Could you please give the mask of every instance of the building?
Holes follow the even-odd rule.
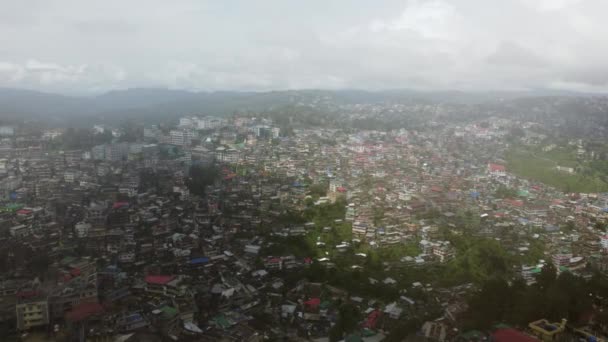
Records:
[[[158,140],[158,139],[162,134],[161,130],[156,127],[157,126],[154,126],[150,127],[145,127],[143,131],[144,140],[150,141],[151,140]]]
[[[179,124],[177,125],[181,128],[188,128],[192,127],[194,122],[197,119],[193,117],[183,117],[179,119]]]
[[[145,277],[146,289],[147,292],[153,294],[173,297],[180,296],[185,294],[186,287],[181,284],[183,280],[179,277],[171,275],[149,275]]]
[[[129,153],[130,147],[129,143],[113,143],[111,144],[107,144],[94,146],[91,150],[91,158],[94,160],[119,161],[127,159]]]
[[[562,253],[558,254],[554,254],[552,257],[553,262],[556,268],[559,270],[560,266],[568,266],[572,257],[572,253]]]
[[[441,241],[439,242],[434,244],[432,250],[433,255],[437,256],[440,262],[443,263],[453,259],[455,256],[455,252],[454,248],[450,245],[449,241]]]
[[[608,251],[608,235],[604,235],[600,237],[600,243],[603,250]]]
[[[4,126],[0,126],[0,136],[13,136],[14,134],[14,128],[13,126],[9,126],[3,125]]]
[[[505,176],[506,174],[506,168],[504,165],[492,163],[489,163],[488,166],[488,172],[493,175],[500,176]]]
[[[264,261],[264,265],[266,269],[271,270],[281,270],[282,268],[282,262],[281,258],[277,257],[269,257]]]
[[[225,120],[220,119],[220,118],[209,116],[201,118],[197,118],[194,120],[196,123],[196,128],[200,130],[215,129],[223,126],[226,124]]]
[[[16,305],[17,330],[27,330],[31,328],[42,326],[49,324],[49,314],[48,301],[45,299],[35,298],[37,299],[27,300]]]
[[[194,133],[195,132],[193,132],[189,130],[184,129],[180,130],[171,130],[169,133],[169,144],[179,146],[186,146],[191,144],[191,140],[195,138],[196,137]]]
[[[543,319],[529,323],[529,327],[533,333],[544,342],[558,341],[560,336],[565,330],[567,321],[564,319],[559,323],[550,323],[547,319]]]

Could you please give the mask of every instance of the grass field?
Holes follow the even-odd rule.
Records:
[[[564,172],[560,172],[555,169],[556,166],[575,167],[579,165],[574,151],[570,149],[557,149],[547,152],[537,149],[533,149],[521,147],[516,147],[509,152],[506,157],[509,171],[521,177],[541,182],[559,189],[566,192],[604,192],[608,191],[608,184],[600,179],[596,174],[569,174]]]

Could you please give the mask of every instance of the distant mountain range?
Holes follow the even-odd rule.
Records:
[[[201,114],[206,115],[228,115],[237,111],[259,111],[294,104],[319,106],[360,103],[413,103],[450,103],[469,104],[538,96],[590,96],[587,94],[553,91],[513,92],[467,92],[453,91],[427,92],[407,90],[373,91],[351,90],[295,90],[264,92],[193,92],[189,91],[148,88],[138,88],[112,91],[96,96],[70,96],[20,89],[0,88],[0,121],[6,121],[30,119],[65,125],[67,121],[73,125],[90,124],[92,120],[96,122],[114,122],[128,119],[154,121],[167,121],[183,115]]]

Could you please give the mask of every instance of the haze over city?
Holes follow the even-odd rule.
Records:
[[[321,0],[126,0],[0,0],[0,325],[0,341],[18,342],[166,342],[268,342],[608,342],[608,35],[607,0],[403,0],[399,1]]]
[[[503,1],[464,0],[345,1],[194,1],[108,1],[98,2],[25,0],[3,2],[0,18],[0,86],[74,94],[97,94],[109,90],[146,87],[212,91],[219,90],[350,89],[382,90],[391,89],[464,90],[468,91],[557,89],[590,92],[606,91],[608,49],[601,39],[608,34],[608,23],[603,16],[608,10],[608,2],[595,0],[525,0]]]

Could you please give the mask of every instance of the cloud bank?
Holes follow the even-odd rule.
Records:
[[[160,0],[142,0],[93,2],[72,0],[22,0],[6,5],[0,15],[0,86],[75,93],[96,93],[111,89],[134,87],[164,87],[195,90],[257,90],[319,88],[333,89],[352,88],[375,90],[401,88],[437,90],[451,89],[480,91],[492,90],[559,89],[583,91],[608,91],[608,22],[603,17],[608,10],[608,2],[599,0],[515,0],[511,1],[451,0],[361,1],[357,0],[265,1],[228,0],[224,1],[183,0],[172,2]]]

